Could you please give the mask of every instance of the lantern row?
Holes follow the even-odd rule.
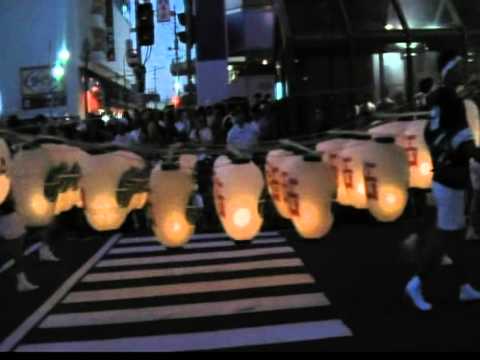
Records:
[[[214,164],[213,193],[216,210],[226,233],[236,241],[251,241],[261,230],[264,221],[260,207],[265,184],[279,214],[292,222],[300,236],[306,239],[320,239],[329,233],[334,222],[332,204],[335,200],[342,205],[369,210],[376,219],[382,222],[396,221],[404,212],[408,199],[408,188],[429,189],[432,183],[432,163],[423,135],[427,120],[408,122],[393,122],[370,129],[369,133],[343,135],[318,143],[315,154],[302,147],[289,146],[270,151],[266,159],[266,184],[261,169],[248,158],[220,156]],[[97,155],[91,155],[76,147],[62,144],[36,144],[24,147],[12,157],[6,142],[0,139],[0,203],[4,202],[11,193],[18,213],[27,227],[44,227],[50,225],[55,217],[76,207],[82,208],[91,227],[99,232],[119,229],[132,211],[148,207],[156,237],[165,245],[172,248],[185,246],[195,232],[195,220],[201,208],[198,199],[194,173],[197,162],[197,155],[182,155],[177,163],[170,158],[160,162],[151,171],[143,158],[131,152],[119,151]]]

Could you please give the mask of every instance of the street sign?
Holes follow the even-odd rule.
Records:
[[[54,81],[52,74],[52,66],[39,66],[41,67],[20,68],[22,103],[22,108],[25,110],[37,109],[51,107],[58,107],[66,105],[66,99],[65,78],[63,78],[59,81]]]
[[[157,20],[159,23],[170,22],[171,16],[170,0],[157,0]]]

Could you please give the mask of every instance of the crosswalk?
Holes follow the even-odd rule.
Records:
[[[92,266],[77,277],[78,281],[59,296],[57,301],[30,323],[35,325],[13,340],[11,350],[22,352],[95,352],[115,351],[126,352],[188,351],[239,349],[310,342],[346,341],[354,335],[339,317],[329,300],[284,237],[276,232],[262,234],[248,246],[238,246],[223,235],[199,235],[183,250],[169,251],[156,242],[155,238],[126,238],[116,240],[91,262]]]

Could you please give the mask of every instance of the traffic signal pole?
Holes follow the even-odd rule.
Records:
[[[137,21],[136,25],[137,29],[136,30],[137,50],[138,62],[141,66],[142,62],[142,54],[141,47],[140,43],[141,43],[140,37],[140,33],[138,30],[139,25]],[[135,0],[135,12],[138,16],[140,2],[139,0]],[[138,17],[136,17],[137,19],[138,21]]]
[[[193,28],[193,17],[192,0],[184,0],[185,6],[186,21],[187,47],[186,52],[188,75],[187,74],[188,80],[188,88],[191,89],[193,83],[192,68],[193,70],[192,61],[193,36],[192,32]]]

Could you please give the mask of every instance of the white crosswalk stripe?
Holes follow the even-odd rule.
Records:
[[[112,351],[127,352],[216,350],[280,345],[293,343],[314,342],[327,346],[331,340],[346,341],[353,336],[352,331],[335,314],[335,309],[295,252],[278,233],[265,233],[248,246],[238,247],[222,234],[197,237],[184,251],[171,253],[157,243],[151,243],[150,238],[120,240],[111,248],[103,250],[101,257],[67,294],[60,298],[47,314],[41,313],[43,320],[39,322],[11,348],[19,352],[97,352]]]

